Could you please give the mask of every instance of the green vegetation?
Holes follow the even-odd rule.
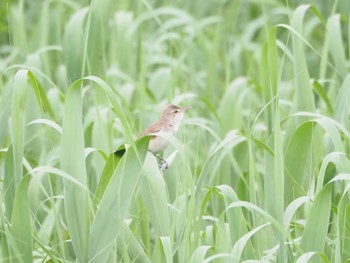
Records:
[[[350,158],[350,123],[349,114],[350,92],[349,56],[350,40],[350,2],[346,0],[324,1],[298,1],[276,0],[140,0],[136,1],[88,0],[6,1],[0,2],[0,247],[1,262],[309,262],[350,262]],[[158,169],[156,158],[146,152],[149,136],[136,141],[137,134],[158,118],[167,103],[192,106],[177,136],[169,138],[172,144],[163,155],[171,161],[170,168],[163,173]],[[123,153],[125,144],[130,144],[124,155],[113,154],[118,148]]]

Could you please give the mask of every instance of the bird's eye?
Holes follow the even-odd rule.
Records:
[[[178,113],[178,110],[175,110],[174,113]]]

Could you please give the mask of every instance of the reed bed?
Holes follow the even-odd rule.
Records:
[[[350,1],[334,1],[230,0],[187,1],[153,0],[127,1],[87,0],[5,1],[0,2],[0,245],[1,262],[276,262],[350,262],[350,167],[349,150],[350,132],[349,113],[350,91],[349,59]],[[149,136],[137,140],[137,134],[158,118],[167,103],[191,106],[176,137],[168,138],[172,144],[162,155],[172,164],[165,172],[159,171],[156,159],[147,152]]]

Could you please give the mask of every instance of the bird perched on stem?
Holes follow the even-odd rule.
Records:
[[[179,107],[175,105],[169,105],[163,112],[159,120],[140,133],[139,138],[148,135],[153,135],[149,143],[148,150],[156,157],[162,160],[160,167],[165,163],[165,169],[167,169],[168,165],[166,161],[157,154],[165,150],[169,144],[168,140],[160,136],[157,136],[157,133],[169,133],[173,135],[178,131],[182,119],[185,111],[191,108],[190,106],[186,107]]]

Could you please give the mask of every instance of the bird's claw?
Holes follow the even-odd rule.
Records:
[[[165,161],[163,161],[159,163],[159,169],[163,171],[167,170],[169,168],[169,164]]]

